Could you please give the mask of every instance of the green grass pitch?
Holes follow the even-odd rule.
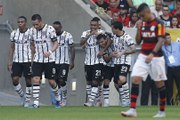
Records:
[[[127,120],[131,118],[126,118],[125,118],[120,115],[120,112],[129,108],[115,107],[110,107],[106,108],[98,107],[64,107],[59,109],[55,109],[54,106],[41,106],[41,107],[37,109],[25,108],[18,106],[0,106],[0,120]],[[137,109],[138,117],[136,118],[132,118],[134,120],[149,120],[158,119],[156,118],[152,118],[153,114],[154,116],[158,110],[158,106],[138,106]],[[168,106],[166,109],[166,118],[163,118],[163,120],[180,120],[180,106]]]

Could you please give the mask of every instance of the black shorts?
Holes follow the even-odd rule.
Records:
[[[114,81],[116,84],[119,79],[119,76],[125,76],[126,77],[129,72],[130,66],[131,65],[123,64],[118,64],[120,65],[115,65],[114,70]]]
[[[100,81],[98,80],[102,81],[103,79],[103,69],[104,65],[102,64],[97,64],[95,65],[85,65],[85,74],[87,82],[88,81],[97,80]]]
[[[69,64],[55,64],[56,71],[56,75],[55,79],[58,80],[68,81],[67,80],[69,69]]]
[[[54,62],[46,63],[41,63],[33,62],[32,71],[32,75],[33,77],[37,76],[42,77],[42,73],[44,72],[45,76],[45,78],[50,79],[55,79],[55,72],[56,74],[55,63]]]
[[[114,76],[114,67],[104,66],[103,72],[104,76],[104,80],[110,80],[111,81]]]
[[[18,76],[21,77],[22,75],[23,73],[23,75],[26,79],[30,79],[32,75],[32,71],[31,64],[30,62],[26,63],[21,63],[13,62],[12,69],[12,71],[11,76],[14,77]]]

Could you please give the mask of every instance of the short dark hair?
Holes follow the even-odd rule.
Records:
[[[61,22],[60,21],[56,21],[54,22],[53,23],[53,24],[60,25],[61,27]]]
[[[95,21],[99,22],[100,20],[100,18],[98,17],[93,17],[92,20]]]
[[[108,37],[104,34],[100,34],[95,38],[98,40],[102,39],[100,38],[106,39]]]
[[[22,18],[23,20],[24,18],[25,22],[27,22],[27,18],[24,16],[19,16],[18,19]]]
[[[165,36],[165,37],[168,36],[170,36],[170,33],[167,33],[166,31]]]
[[[121,30],[123,29],[123,25],[122,22],[115,22],[113,23],[112,24],[113,28]]]
[[[169,9],[168,5],[164,4],[163,7],[167,7]]]
[[[139,13],[148,8],[149,10],[149,8],[148,4],[144,3],[140,4],[137,10],[137,13]]]
[[[38,14],[34,14],[33,16],[32,14],[31,20],[34,20],[32,21],[36,20],[40,20],[41,22],[42,19],[40,15]]]

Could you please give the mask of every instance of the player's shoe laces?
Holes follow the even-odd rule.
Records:
[[[55,108],[61,108],[60,101],[56,101],[55,106]]]
[[[158,111],[158,113],[157,114],[152,117],[154,118],[161,118],[166,117],[166,115],[164,111]]]
[[[129,109],[129,110],[125,112],[121,112],[121,115],[125,117],[133,117],[131,118],[136,117],[137,117],[136,109],[132,108]]]
[[[93,103],[89,102],[85,103],[84,102],[84,106],[88,107],[92,107],[93,105]]]

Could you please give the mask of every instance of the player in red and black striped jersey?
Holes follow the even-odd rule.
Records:
[[[163,55],[162,57],[162,52],[161,48],[164,41],[165,30],[163,23],[156,18],[154,16],[151,12],[147,4],[143,3],[139,7],[137,11],[143,22],[137,24],[137,29],[138,27],[136,38],[137,45],[138,43],[139,45],[142,41],[142,50],[138,57],[134,66],[131,74],[132,78],[131,99],[130,109],[129,110],[125,112],[121,112],[121,115],[125,117],[137,117],[136,108],[136,102],[139,92],[139,85],[143,79],[145,81],[149,73],[151,77],[154,80],[159,91],[160,99],[160,108],[159,112],[153,117],[165,117],[165,110],[166,94],[165,92],[166,90],[164,82],[167,79],[165,71],[165,61]]]

